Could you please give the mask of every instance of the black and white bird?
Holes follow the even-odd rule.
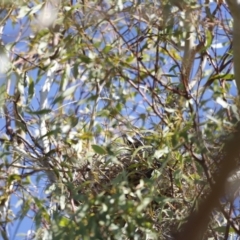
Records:
[[[135,137],[132,137],[126,134],[123,134],[122,136],[124,143],[133,148],[138,148],[145,145],[144,144],[140,139],[139,139]]]

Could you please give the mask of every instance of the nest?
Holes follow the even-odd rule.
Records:
[[[111,189],[112,181],[121,175],[122,175],[122,181],[125,181],[129,187],[136,187],[139,183],[141,179],[147,179],[151,178],[153,171],[161,166],[160,162],[152,157],[153,149],[146,148],[145,150],[143,146],[140,150],[121,145],[118,149],[116,155],[110,156],[103,156],[95,154],[90,161],[86,161],[86,164],[79,169],[75,178],[73,182],[77,186],[79,186],[79,193],[83,194],[90,191],[94,194],[98,194],[107,190]]]

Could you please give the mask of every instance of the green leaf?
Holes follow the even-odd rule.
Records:
[[[41,109],[43,110],[33,111],[26,111],[30,114],[39,115],[42,115],[50,113],[52,110],[50,109]]]
[[[64,92],[62,95],[64,97],[66,97],[74,93],[76,89],[78,86],[79,85],[74,85],[76,86],[73,86],[69,88],[65,91]]]
[[[222,73],[211,76],[211,78],[207,81],[212,81],[218,79],[219,81],[219,79],[228,81],[232,81],[234,78],[234,74],[220,74]]]
[[[108,46],[105,46],[103,50],[102,50],[104,54],[105,52],[105,54],[109,53],[109,52],[112,48],[112,46],[111,45],[106,45]]]
[[[35,87],[34,82],[32,78],[29,78],[29,84],[28,93],[29,99],[32,99],[33,96],[35,91],[34,92]]]
[[[220,233],[225,233],[226,229],[226,226],[220,226],[213,229]],[[230,228],[229,231],[229,233],[234,233],[235,232],[233,228]]]
[[[135,60],[135,56],[132,55],[128,57],[127,56],[126,61],[127,63],[131,63]]]
[[[21,7],[17,16],[18,19],[22,18],[29,14],[31,10],[28,6],[21,6]]]
[[[69,226],[71,222],[70,221],[68,218],[64,217],[62,217],[59,222],[59,226],[64,227],[65,227]]]
[[[179,77],[177,75],[169,74],[163,74],[160,76],[169,77]]]
[[[200,50],[203,52],[211,46],[213,38],[212,33],[212,31],[207,30],[206,33],[206,39],[205,46]]]
[[[30,8],[27,6],[21,6],[20,10],[17,16],[18,19],[22,18],[30,14],[31,15],[39,11],[42,7],[44,3],[39,3],[41,4],[35,5],[35,6]]]
[[[83,62],[87,64],[91,63],[92,59],[91,61],[91,58],[90,58],[85,55],[79,55],[79,59]]]
[[[79,68],[78,70],[79,66],[79,62],[75,62],[75,64],[73,66],[73,71],[72,71],[74,78],[77,78],[79,74]]]
[[[93,144],[92,147],[92,148],[97,154],[104,155],[107,153],[106,149],[98,145]]]
[[[17,181],[21,180],[21,176],[17,174],[13,174],[9,176],[8,179],[8,183],[12,183],[13,181]]]

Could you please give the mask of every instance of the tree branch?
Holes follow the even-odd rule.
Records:
[[[219,205],[219,199],[224,195],[225,189],[225,184],[227,179],[232,171],[234,171],[237,166],[237,159],[239,159],[240,151],[239,152],[240,132],[240,123],[239,123],[234,134],[228,142],[226,142],[223,152],[225,155],[219,170],[214,174],[215,184],[212,189],[212,191],[206,198],[202,203],[200,203],[198,211],[197,211],[190,215],[187,221],[183,226],[181,231],[175,235],[175,240],[184,240],[201,239],[206,231],[209,221],[212,210]]]
[[[231,12],[233,19],[233,55],[234,69],[235,79],[239,95],[240,93],[240,47],[239,43],[240,37],[240,1],[238,0],[226,0],[227,3]]]

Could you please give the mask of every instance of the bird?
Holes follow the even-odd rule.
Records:
[[[144,143],[139,139],[135,137],[132,137],[126,134],[122,134],[122,136],[124,143],[133,148],[140,148],[138,147],[144,146]]]

